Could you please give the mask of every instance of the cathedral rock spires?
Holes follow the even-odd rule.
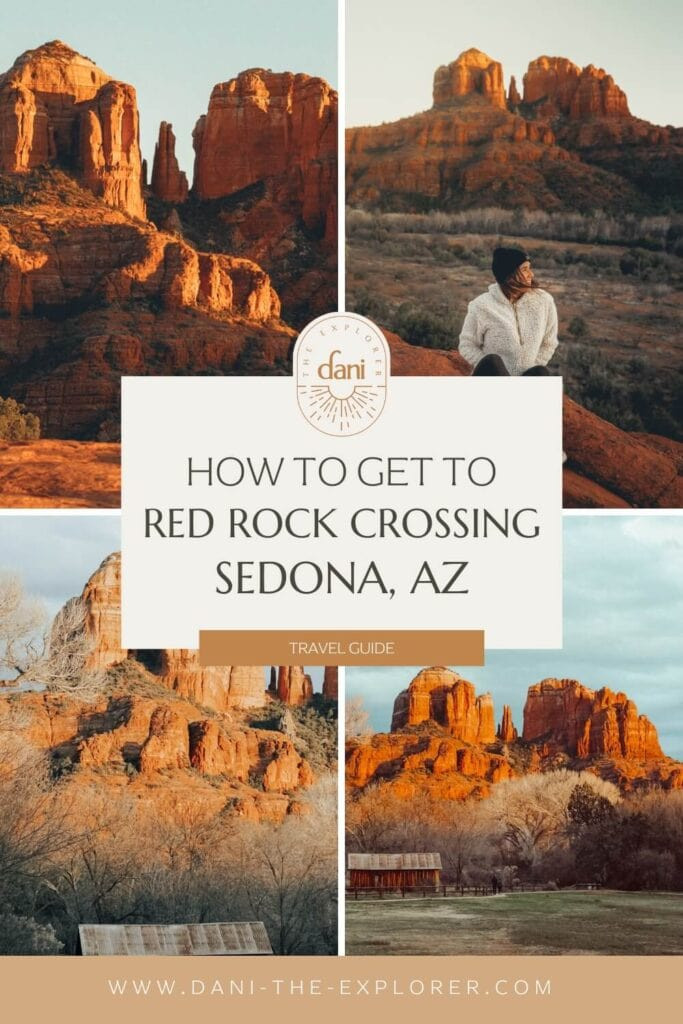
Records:
[[[513,743],[518,737],[518,732],[513,723],[511,709],[508,705],[504,705],[500,724],[497,733],[497,737],[504,743]]]
[[[324,670],[324,675],[322,691],[323,696],[328,699],[336,701],[338,698],[338,667],[334,666],[326,666]]]
[[[164,201],[174,203],[182,203],[187,199],[188,191],[188,182],[185,173],[180,170],[175,153],[175,144],[176,140],[170,122],[160,122],[159,135],[155,148],[151,182],[151,188],[154,195]]]
[[[493,105],[502,109],[507,107],[503,81],[503,72],[501,64],[474,47],[458,55],[457,59],[448,65],[441,66],[435,71],[433,87],[433,99],[434,107],[445,106],[453,100],[476,92],[489,100]]]
[[[535,115],[550,117],[562,115],[573,121],[596,117],[627,118],[630,114],[626,95],[603,69],[588,65],[582,69],[565,58],[542,56],[531,62],[524,77],[524,88],[523,103],[535,106]]]
[[[572,679],[545,679],[529,689],[524,711],[524,740],[528,742],[540,742],[574,757],[583,759],[602,756],[640,760],[659,758],[663,756],[655,727],[645,715],[639,715],[636,704],[623,693],[615,693],[606,687],[595,692]]]
[[[477,696],[473,685],[449,669],[439,666],[424,669],[413,679],[408,688],[398,695],[394,704],[391,729],[393,733],[400,732],[407,727],[431,721],[441,725],[451,736],[471,744],[488,744],[495,740],[493,704],[490,694]]]
[[[512,112],[517,108],[522,101],[522,99],[517,88],[515,76],[511,76],[509,86],[507,102],[508,107]]]
[[[142,170],[136,95],[133,86],[113,80],[90,60],[82,56],[60,41],[53,41],[21,55],[7,73],[0,76],[0,170],[6,173],[21,173],[46,164],[66,168],[109,205],[140,219],[146,217],[142,193]]]
[[[313,688],[311,678],[301,666],[280,666],[278,671],[277,688],[277,696],[282,702],[295,706],[306,703],[313,696]]]

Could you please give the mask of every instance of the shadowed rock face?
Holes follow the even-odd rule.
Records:
[[[145,206],[142,195],[142,163],[139,144],[138,114],[135,91],[132,86],[113,80],[92,62],[57,40],[22,54],[10,70],[0,77],[0,170],[7,173],[21,173],[46,164],[54,164],[73,171],[83,184],[108,204],[134,217],[145,218]]]
[[[155,149],[151,182],[152,192],[163,201],[176,204],[184,202],[187,198],[188,192],[188,183],[186,175],[179,167],[175,152],[175,144],[176,140],[170,123],[161,121],[158,140]]]
[[[615,83],[612,77],[603,70],[590,65],[582,69],[564,58],[542,56],[531,62],[524,77],[523,103],[536,105],[536,114],[548,117],[561,115],[575,121],[592,118],[628,118],[630,114],[626,95]]]
[[[324,675],[322,691],[324,697],[328,699],[336,701],[338,698],[338,668],[335,666],[326,666],[324,670]]]
[[[518,733],[513,722],[511,709],[508,705],[504,705],[502,717],[497,733],[497,738],[504,743],[514,742],[518,737]]]
[[[271,180],[281,203],[296,201],[307,228],[319,228],[332,242],[336,236],[336,127],[337,95],[324,80],[303,74],[275,73],[261,69],[251,69],[228,81],[214,86],[207,113],[198,120],[194,133],[195,162],[193,188],[200,199],[214,199],[230,195],[260,181]]]
[[[377,782],[389,786],[394,794],[406,800],[424,796],[435,799],[462,799],[486,796],[494,783],[526,773],[553,770],[560,767],[591,771],[619,785],[623,791],[683,788],[683,764],[663,755],[654,726],[625,694],[604,689],[593,691],[574,680],[545,679],[529,688],[524,714],[523,737],[518,737],[509,706],[504,706],[498,733],[493,734],[493,705],[490,696],[476,697],[473,685],[449,669],[434,667],[422,670],[395,700],[391,733],[352,738],[346,745],[346,784],[354,790]]]

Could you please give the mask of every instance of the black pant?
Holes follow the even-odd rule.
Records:
[[[481,359],[477,364],[472,375],[493,376],[511,376],[503,360],[499,355],[493,354],[488,354]],[[546,366],[536,365],[524,371],[523,376],[540,376],[551,375]]]

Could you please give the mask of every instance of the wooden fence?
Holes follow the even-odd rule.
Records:
[[[478,886],[460,886],[453,884],[440,884],[421,886],[404,886],[391,889],[375,887],[346,887],[346,897],[355,900],[367,898],[408,898],[489,896],[494,894],[492,887],[484,885]],[[513,892],[526,892],[549,891],[545,885],[539,884],[523,883],[510,890],[497,889],[496,893]]]

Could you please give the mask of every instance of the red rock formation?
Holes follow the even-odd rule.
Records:
[[[162,650],[159,675],[162,683],[177,693],[215,711],[224,712],[236,708],[245,709],[261,707],[266,701],[264,671],[263,666],[220,666],[202,667],[199,662],[199,652],[194,650]]]
[[[448,105],[452,100],[475,93],[482,95],[494,105],[502,109],[506,107],[506,100],[504,91],[502,66],[479,50],[472,48],[462,53],[452,64],[440,67],[435,71],[433,89],[433,101],[435,107]]]
[[[643,507],[679,508],[683,503],[683,444],[653,435],[623,431],[565,397],[563,409],[564,446],[569,461],[563,472],[565,508],[610,508]],[[398,336],[384,330],[390,346],[393,375],[469,375],[471,368],[458,352],[429,349],[409,344]]]
[[[322,690],[323,696],[330,700],[338,701],[338,668],[335,666],[325,666]]]
[[[186,200],[188,193],[188,183],[186,175],[179,167],[175,152],[175,144],[176,140],[170,122],[160,122],[159,135],[155,150],[152,170],[151,187],[153,194],[158,198],[164,201],[174,203],[182,203]]]
[[[627,99],[623,92],[606,72],[591,65],[581,69],[565,58],[542,56],[531,62],[524,77],[523,103],[536,105],[535,114],[546,117],[564,116],[572,120],[580,120],[597,117],[626,118],[630,116]]]
[[[313,696],[313,687],[311,677],[305,673],[302,666],[280,666],[278,671],[277,686],[277,695],[280,700],[291,705],[296,706],[306,703]]]
[[[325,233],[336,229],[330,208],[336,199],[336,93],[321,79],[302,74],[275,73],[261,69],[251,69],[213,88],[207,114],[200,118],[194,130],[195,165],[193,187],[199,199],[212,199],[233,194],[257,182],[278,179],[275,187],[280,201],[286,198],[297,203],[307,227]]]
[[[145,218],[145,209],[141,190],[142,174],[136,94],[131,86],[114,81],[92,62],[57,40],[21,55],[10,70],[0,77],[0,169],[6,173],[20,173],[45,164],[54,164],[75,169],[81,181],[108,204],[134,217]]]
[[[425,669],[396,700],[391,733],[351,738],[347,744],[346,779],[350,789],[360,789],[371,783],[387,785],[396,796],[406,798],[461,799],[486,796],[492,783],[523,773],[550,771],[560,767],[591,771],[616,784],[625,792],[654,787],[665,789],[683,788],[683,764],[662,755],[655,728],[625,695],[604,689],[595,692],[573,680],[547,680],[530,687],[524,713],[524,737],[520,742],[507,704],[504,709],[494,748],[490,740],[474,739],[476,728],[467,728],[471,720],[462,704],[472,707],[473,688],[447,669]],[[447,694],[460,690],[462,695],[459,722],[448,713]],[[414,728],[428,721],[429,729]],[[438,681],[447,672],[445,685]]]
[[[514,771],[503,756],[486,752],[476,747],[465,746],[460,740],[450,737],[421,736],[403,733],[375,734],[369,738],[354,738],[347,743],[346,783],[354,789],[378,782],[389,785],[395,795],[408,799],[421,795],[442,799],[463,799],[472,795],[484,796],[492,783],[514,776]]]
[[[507,105],[510,110],[513,111],[517,108],[522,101],[522,97],[520,95],[516,84],[516,80],[514,76],[511,76],[509,85],[507,101]]]
[[[88,667],[94,669],[102,669],[126,659],[128,652],[121,645],[121,557],[118,551],[107,557],[86,583],[82,595],[86,616],[86,630],[92,642],[92,650],[88,659]]]
[[[280,303],[267,272],[248,259],[215,253],[199,253],[182,239],[102,206],[81,189],[78,201],[56,205],[52,202],[0,207],[0,377],[12,372],[14,396],[38,414],[44,436],[96,438],[101,431],[118,426],[121,374],[229,372],[248,346],[256,346],[260,356],[252,372],[266,372],[277,361],[285,361],[294,333],[279,322]]]
[[[407,727],[414,726],[431,721],[440,725],[455,738],[471,744],[486,744],[495,741],[495,732],[492,697],[488,694],[477,697],[474,686],[446,667],[433,667],[420,671],[406,690],[399,694],[394,703],[391,732],[400,732]]]
[[[661,758],[662,754],[655,727],[645,716],[639,715],[635,704],[622,693],[614,693],[606,688],[594,692],[573,679],[547,679],[529,688],[524,714],[523,739],[528,742],[546,744],[550,750],[556,749],[582,759],[603,756],[641,760]]]
[[[144,774],[165,770],[182,769],[189,767],[188,749],[189,741],[187,722],[176,710],[168,706],[160,706],[155,709],[150,720],[149,736],[144,743],[140,752],[140,771]]]
[[[40,440],[32,442],[0,442],[0,508],[120,508],[120,445],[108,443]]]
[[[497,731],[497,737],[504,743],[513,743],[518,737],[518,733],[513,722],[511,709],[508,705],[504,705],[501,722]]]
[[[670,454],[634,435],[630,435],[612,425],[565,397],[563,409],[563,446],[567,454],[570,468],[635,507],[680,507],[683,496],[683,488],[678,466]]]
[[[433,108],[392,123],[347,130],[347,199],[366,208],[421,212],[430,207],[449,210],[493,205],[508,208],[591,211],[599,207],[620,214],[625,207],[660,209],[662,194],[675,199],[683,165],[683,129],[657,127],[631,116],[625,95],[605,72],[590,65],[583,69],[562,58],[541,57],[531,63],[525,77],[523,98],[512,79],[506,100],[501,65],[473,49],[435,72]]]
[[[86,629],[93,643],[88,665],[92,669],[102,669],[130,658],[144,666],[158,678],[159,682],[182,697],[218,712],[227,712],[233,709],[248,709],[264,706],[266,698],[263,666],[228,666],[204,667],[200,665],[198,650],[169,649],[160,651],[129,651],[120,647],[121,591],[121,555],[117,551],[107,557],[85,585],[82,596],[86,612]]]

